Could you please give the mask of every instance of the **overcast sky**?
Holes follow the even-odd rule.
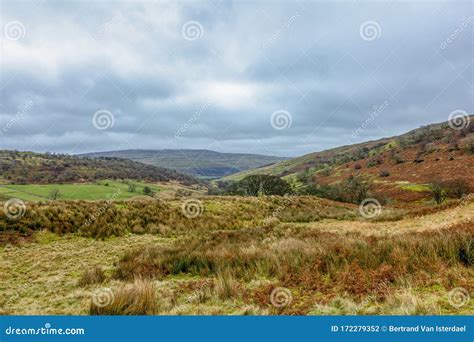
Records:
[[[473,10],[471,1],[444,1],[373,2],[355,1],[319,2],[221,1],[195,2],[69,1],[1,1],[2,38],[1,55],[0,148],[73,153],[138,148],[152,149],[173,148],[209,149],[225,152],[248,152],[284,156],[296,156],[328,148],[399,134],[424,124],[446,121],[453,111],[473,112]]]

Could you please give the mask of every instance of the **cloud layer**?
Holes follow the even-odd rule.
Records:
[[[460,109],[473,113],[473,10],[470,2],[349,2],[234,2],[213,0],[206,2],[68,2],[44,1],[2,2],[2,18],[0,128],[1,148],[72,153],[135,148],[204,148],[228,152],[250,152],[284,156],[295,156],[331,147],[398,134],[421,125],[446,120],[451,112]]]

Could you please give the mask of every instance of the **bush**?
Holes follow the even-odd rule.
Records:
[[[52,200],[56,200],[60,197],[60,193],[59,189],[55,188],[53,189],[52,189],[50,193],[50,197]]]
[[[307,195],[312,195],[337,201],[359,204],[365,199],[369,197],[369,191],[372,186],[372,182],[368,179],[364,178],[361,176],[350,176],[350,177],[338,184],[332,185],[321,185],[317,186],[315,185],[306,187],[301,193]]]
[[[387,170],[381,170],[379,174],[381,178],[382,177],[388,177],[392,174]]]
[[[399,165],[397,164],[401,164],[405,162],[399,155],[395,155],[394,154],[393,159],[395,163],[395,164]]]
[[[333,171],[331,167],[325,167],[321,172],[322,175],[327,177],[331,175]]]
[[[461,179],[457,179],[452,181],[444,183],[444,186],[446,190],[449,197],[457,198],[460,199],[469,194],[471,191],[469,184],[465,180]]]
[[[89,269],[85,270],[80,279],[78,283],[78,286],[84,286],[94,284],[101,283],[105,280],[105,276],[104,272],[101,267],[96,267]]]
[[[446,200],[447,194],[444,184],[440,182],[434,182],[430,184],[430,191],[433,198],[436,203],[436,204],[440,205],[441,204]]]
[[[153,196],[154,194],[154,193],[151,189],[150,187],[146,186],[143,189],[143,193],[148,196]]]

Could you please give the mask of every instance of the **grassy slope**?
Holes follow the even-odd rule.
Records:
[[[466,129],[465,136],[461,136],[461,132],[452,130],[446,123],[430,125],[407,133],[403,135],[354,145],[340,147],[320,152],[313,153],[265,167],[246,171],[223,178],[223,180],[236,181],[252,174],[269,174],[282,177],[291,183],[298,187],[297,176],[306,171],[316,183],[323,184],[335,183],[354,174],[362,174],[371,177],[381,185],[380,190],[395,198],[399,197],[409,201],[411,194],[405,194],[409,192],[421,192],[427,189],[424,185],[434,180],[451,180],[459,178],[464,179],[474,188],[474,175],[471,170],[474,166],[474,155],[468,152],[467,141],[474,141],[474,116],[471,116],[471,129]],[[390,171],[389,178],[381,178],[379,174],[385,170]],[[394,154],[405,162],[401,163],[395,163]],[[367,152],[365,157],[358,157],[363,149]],[[453,141],[457,142],[458,148],[453,148]],[[379,160],[380,164],[372,165],[374,160]],[[325,174],[324,169],[330,169],[330,174]],[[416,199],[421,196],[411,196]],[[422,162],[413,162],[420,159]]]
[[[109,158],[81,158],[69,155],[61,155],[43,154],[31,152],[24,152],[0,150],[0,183],[9,184],[40,184],[63,183],[93,182],[106,179],[126,179],[145,180],[151,182],[179,181],[188,184],[194,184],[198,182],[190,176],[182,174],[172,170],[156,166],[148,165],[130,160]]]
[[[286,158],[270,156],[240,153],[223,153],[206,150],[131,150],[89,153],[84,156],[96,157],[99,156],[123,158],[132,160],[147,164],[165,167],[196,176],[204,177],[208,176],[210,177],[223,176],[243,170],[251,169],[281,161]]]
[[[128,184],[116,181],[107,180],[96,183],[62,184],[42,184],[16,185],[0,185],[0,198],[16,198],[28,201],[36,201],[50,199],[51,190],[56,189],[60,191],[59,200],[106,200],[112,198],[119,200],[127,199],[139,195],[143,195],[143,189],[146,185],[155,192],[159,192],[163,190],[159,185],[148,183],[133,181],[128,182],[136,186],[136,192],[128,192]]]
[[[119,257],[132,249],[148,246],[170,246],[197,233],[196,238],[208,236],[206,241],[215,243],[213,251],[218,254],[222,247],[236,239],[251,237],[259,232],[250,228],[233,231],[208,231],[202,229],[164,236],[160,234],[128,235],[101,241],[70,235],[60,237],[51,233],[41,232],[36,234],[33,241],[28,241],[20,246],[10,246],[0,249],[0,314],[87,314],[91,296],[96,291],[105,288],[114,288],[124,282],[112,278]],[[400,278],[387,289],[388,293],[381,301],[371,294],[352,297],[336,288],[323,288],[311,290],[306,288],[292,288],[293,304],[284,311],[272,308],[265,290],[275,283],[275,279],[258,277],[250,281],[232,280],[232,291],[230,297],[223,296],[215,287],[204,293],[196,292],[209,278],[187,274],[170,275],[153,281],[160,314],[271,314],[292,313],[339,314],[472,314],[474,310],[474,301],[458,309],[449,305],[447,295],[450,289],[461,285],[470,289],[474,288],[472,269],[452,265],[441,273],[427,273],[421,278],[425,285],[411,286]],[[354,239],[359,234],[383,238],[390,235],[401,236],[406,233],[442,231],[452,224],[466,223],[474,218],[474,202],[470,204],[418,217],[407,218],[394,222],[374,222],[326,219],[316,222],[303,223],[299,222],[274,223],[265,228],[266,253],[274,253],[276,257],[289,248],[306,249],[313,241],[303,236],[317,236],[322,239],[329,233],[339,234],[341,242],[350,236]],[[225,201],[212,198],[204,200],[205,216],[210,217],[236,211],[256,207],[249,202],[260,200],[230,198]],[[81,287],[76,284],[83,271],[98,265],[105,270],[107,279],[104,283]],[[250,244],[242,244],[240,253],[250,256],[263,251]],[[323,200],[319,205],[313,204],[314,210],[319,211],[331,204]],[[176,201],[170,204],[178,209],[182,202]],[[329,207],[335,213],[339,211],[344,214],[345,210]],[[369,256],[376,251],[370,251]]]

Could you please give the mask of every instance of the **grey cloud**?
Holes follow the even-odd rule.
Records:
[[[207,2],[95,2],[84,4],[77,2],[8,2],[4,3],[3,23],[18,19],[27,31],[23,39],[12,41],[3,37],[2,47],[0,127],[10,127],[1,138],[1,148],[30,149],[39,151],[82,152],[132,148],[211,148],[221,151],[262,153],[294,156],[340,145],[402,133],[423,124],[445,120],[455,108],[473,112],[472,21],[459,30],[460,25],[473,14],[470,2],[435,2],[429,1],[387,3],[311,2],[235,2],[212,0]],[[114,126],[104,131],[97,130],[92,123],[93,113],[104,109],[114,113]],[[292,125],[284,130],[275,130],[269,121],[273,112],[282,109],[291,113]],[[361,39],[359,28],[365,21],[375,21],[381,26],[380,36],[372,41]],[[187,21],[198,21],[203,27],[202,37],[195,40],[184,40],[181,29]],[[356,139],[350,135],[365,122],[376,106],[386,102],[390,103]],[[18,109],[30,100],[34,103],[31,109],[16,120]],[[181,129],[180,138],[174,134]]]

